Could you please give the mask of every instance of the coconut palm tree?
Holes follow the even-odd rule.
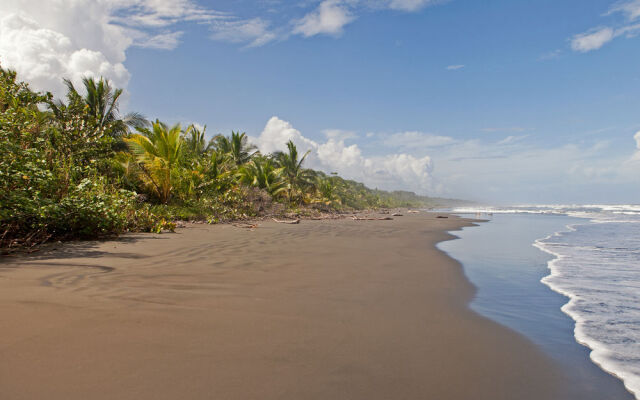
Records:
[[[231,158],[237,166],[247,163],[257,152],[257,147],[249,143],[246,133],[232,132],[231,136],[229,137],[222,135],[217,135],[214,139],[214,146],[220,152],[229,154]]]
[[[206,143],[205,135],[206,129],[206,124],[202,129],[198,129],[194,124],[190,124],[187,128],[184,133],[185,149],[190,155],[196,158],[200,158],[210,149],[211,145]]]
[[[242,166],[238,171],[237,175],[240,182],[246,185],[260,188],[266,190],[272,197],[276,197],[281,193],[286,190],[286,184],[283,178],[283,168],[278,168],[275,164],[272,159],[264,157],[254,157],[251,161]]]
[[[305,169],[302,166],[306,158],[309,154],[311,150],[307,151],[300,159],[298,153],[297,148],[293,142],[290,139],[287,143],[288,152],[277,152],[273,155],[283,169],[287,185],[289,201],[292,201],[294,192],[298,189],[303,187],[312,185],[313,172],[311,170]]]
[[[165,124],[157,120],[152,125],[152,129],[138,128],[139,134],[134,134],[126,138],[125,141],[134,155],[142,173],[142,180],[147,184],[162,203],[166,203],[170,200],[173,186],[172,177],[181,159],[183,140],[181,136],[181,126],[177,124],[170,128]]]
[[[90,116],[94,117],[99,128],[104,128],[108,126],[110,134],[115,137],[121,137],[127,134],[130,128],[139,128],[148,127],[149,123],[144,116],[138,113],[129,113],[124,116],[120,116],[119,111],[119,102],[120,98],[123,93],[123,89],[113,89],[110,83],[107,79],[101,78],[97,81],[90,77],[85,77],[82,80],[86,92],[85,97],[81,96],[69,79],[63,79],[68,90],[67,97],[70,103],[75,100],[80,99],[86,104]]]

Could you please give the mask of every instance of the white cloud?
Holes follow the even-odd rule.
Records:
[[[392,148],[397,147],[407,149],[421,149],[439,147],[452,144],[456,142],[456,140],[450,137],[437,135],[415,131],[409,131],[405,132],[396,133],[389,135],[380,135],[382,138],[381,143],[385,146]]]
[[[571,41],[571,46],[573,50],[580,52],[587,52],[598,49],[615,38],[615,31],[611,28],[605,27],[579,34],[574,36]]]
[[[167,27],[183,21],[200,22],[207,22],[221,18],[225,18],[226,14],[208,9],[200,6],[192,0],[98,0],[95,2],[100,2],[108,5],[111,9],[116,11],[111,18],[115,22],[134,27],[138,27],[141,25],[147,27]]]
[[[291,139],[301,151],[311,150],[306,166],[328,172],[337,172],[342,176],[363,182],[369,186],[390,190],[403,189],[439,196],[506,202],[593,201],[625,201],[630,192],[640,193],[640,177],[637,172],[640,161],[640,131],[634,137],[636,149],[631,155],[603,157],[603,151],[608,145],[608,141],[598,140],[585,144],[569,144],[553,147],[542,147],[533,141],[525,141],[526,136],[508,136],[500,140],[471,139],[463,140],[417,132],[405,132],[392,135],[372,134],[372,146],[378,151],[387,152],[381,155],[367,156],[357,144],[346,145],[344,140],[329,137],[325,142],[317,142],[304,136],[288,122],[275,117],[269,120],[260,136],[252,139],[264,153],[286,149],[285,142]]]
[[[529,136],[527,135],[520,136],[516,136],[510,135],[512,136],[507,136],[507,137],[501,140],[496,144],[500,145],[514,143],[525,139]]]
[[[355,18],[344,3],[343,1],[337,0],[324,0],[316,9],[299,20],[295,22],[293,33],[302,35],[306,37],[310,37],[320,34],[326,34],[336,36],[342,34],[344,26],[352,22]]]
[[[311,140],[306,138],[288,122],[280,119],[274,116],[267,123],[261,134],[258,138],[251,138],[251,141],[256,144],[261,151],[265,153],[272,153],[276,151],[282,151],[286,150],[286,142],[290,140],[298,147],[298,150],[303,152],[317,147],[317,143]]]
[[[640,131],[638,131],[633,137],[636,143],[636,151],[633,156],[632,159],[632,161],[640,161]]]
[[[629,193],[639,193],[640,177],[637,173],[640,156],[640,132],[634,136],[637,149],[634,155],[603,156],[603,150],[609,145],[607,140],[598,140],[582,144],[566,144],[554,147],[543,147],[532,141],[523,141],[527,136],[509,136],[497,142],[477,139],[460,141],[433,152],[433,179],[442,183],[442,196],[494,201],[505,203],[522,202],[550,202],[628,201]]]
[[[329,172],[338,172],[341,176],[363,182],[369,186],[390,189],[403,189],[416,190],[423,193],[430,192],[433,186],[431,175],[432,166],[430,157],[426,156],[417,157],[412,155],[402,153],[373,157],[367,157],[363,155],[361,150],[356,144],[346,145],[343,139],[329,136],[326,142],[320,143],[305,137],[287,121],[282,120],[277,117],[272,117],[267,123],[263,131],[259,137],[250,139],[263,152],[285,151],[287,140],[292,140],[300,152],[311,151],[307,159],[309,167]]]
[[[461,64],[457,65],[450,65],[445,68],[448,70],[453,71],[462,69],[466,66],[464,65]]]
[[[632,25],[629,25],[621,28],[616,31],[616,36],[619,36],[624,35],[628,38],[631,38],[636,36],[640,30],[640,24],[636,24]]]
[[[179,45],[181,36],[185,33],[181,31],[177,31],[175,32],[166,33],[162,34],[158,34],[154,36],[146,37],[141,38],[136,45],[140,47],[160,49],[169,50],[175,49]]]
[[[631,0],[633,1],[621,2],[618,3],[612,7],[608,14],[611,14],[617,12],[621,12],[625,14],[629,20],[634,20],[640,18],[640,0]]]
[[[389,3],[389,8],[398,10],[409,11],[416,11],[424,7],[440,2],[441,1],[435,0],[391,0]]]
[[[252,18],[254,19],[243,20],[233,19],[216,21],[211,26],[212,33],[211,38],[215,40],[231,42],[232,43],[245,43],[250,47],[260,46],[270,42],[276,39],[277,35],[270,30],[268,22],[260,18]]]
[[[575,35],[571,40],[571,46],[574,51],[583,52],[587,52],[599,49],[616,38],[622,36],[629,38],[636,36],[640,30],[640,24],[629,24],[640,17],[640,0],[632,0],[628,1],[622,1],[615,4],[606,15],[622,13],[626,16],[627,24],[616,28],[612,27],[605,27],[595,28],[583,33]]]
[[[133,46],[161,49],[174,49],[179,43],[182,32],[173,28],[177,23],[192,22],[209,22],[226,16],[199,6],[191,0],[4,0],[0,4],[0,62],[3,66],[17,70],[21,79],[29,81],[35,89],[52,91],[57,97],[65,94],[65,88],[62,82],[63,77],[69,78],[78,85],[82,76],[103,76],[113,81],[115,86],[125,88],[131,76],[124,65],[127,50]]]
[[[496,127],[484,128],[480,130],[483,132],[491,133],[498,132],[522,132],[528,129],[521,127],[515,126],[513,127]]]
[[[125,87],[130,76],[127,70],[121,62],[125,60],[120,57],[113,57],[110,61],[103,52],[76,47],[70,38],[59,32],[49,29],[41,28],[39,23],[27,17],[16,14],[10,14],[0,19],[0,63],[5,67],[16,69],[19,74],[20,79],[30,82],[34,88],[41,90],[51,90],[60,97],[65,91],[61,77],[66,77],[77,83],[84,75],[109,77],[117,87]]]

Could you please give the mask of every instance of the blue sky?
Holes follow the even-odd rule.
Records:
[[[363,181],[372,187],[413,190],[420,193],[505,203],[638,203],[640,178],[640,127],[640,0],[547,0],[435,1],[421,0],[217,1],[175,0],[69,0],[43,1],[9,0],[0,7],[0,63],[16,69],[37,88],[61,91],[60,76],[78,80],[83,75],[104,75],[128,90],[127,108],[170,122],[207,124],[209,134],[245,130],[264,151],[275,150],[292,138],[299,146],[313,150],[309,165]],[[69,25],[69,20],[87,22]]]

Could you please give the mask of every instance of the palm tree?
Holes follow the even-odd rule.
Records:
[[[134,155],[141,170],[143,179],[156,195],[161,202],[166,204],[171,197],[172,187],[172,176],[181,158],[183,140],[181,136],[181,126],[177,124],[170,128],[165,124],[157,120],[152,125],[152,129],[137,128],[143,134],[134,134],[124,140]]]
[[[247,163],[257,152],[256,146],[249,143],[246,133],[241,133],[232,131],[231,138],[223,135],[217,135],[214,139],[214,145],[218,151],[229,154],[231,158],[237,166]]]
[[[130,128],[141,128],[148,127],[149,123],[144,116],[138,113],[128,113],[122,118],[119,113],[119,103],[120,98],[123,93],[123,89],[112,89],[110,82],[102,77],[97,81],[90,77],[86,77],[82,79],[86,92],[84,97],[80,95],[70,80],[64,78],[64,82],[67,87],[68,91],[67,97],[70,103],[77,99],[81,99],[87,107],[89,115],[95,118],[99,128],[111,127],[110,132],[113,137],[121,137],[127,134]]]
[[[329,177],[319,177],[316,183],[316,187],[319,197],[320,197],[319,202],[331,207],[336,207],[342,204],[342,201],[338,193],[338,187],[335,183],[333,179]]]
[[[264,157],[254,157],[251,161],[239,168],[237,176],[240,182],[249,186],[253,186],[265,190],[273,197],[277,196],[286,189],[285,183],[283,177],[283,168],[278,168],[274,163],[272,159]]]
[[[202,130],[198,129],[193,123],[184,131],[185,148],[189,153],[197,158],[201,158],[209,149],[211,145],[207,145],[205,137],[206,125],[204,126]]]
[[[305,153],[299,160],[297,148],[293,142],[290,139],[287,143],[288,152],[277,152],[273,155],[283,169],[287,183],[289,201],[291,201],[293,197],[293,192],[297,189],[303,186],[310,186],[313,173],[309,170],[301,167],[310,152],[310,150]]]

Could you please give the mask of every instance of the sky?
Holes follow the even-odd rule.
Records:
[[[63,76],[79,83],[83,76],[104,76],[126,91],[122,111],[139,111],[149,118],[174,123],[207,125],[207,135],[244,131],[263,152],[281,150],[290,138],[303,150],[311,150],[308,166],[361,181],[374,188],[409,190],[433,196],[460,198],[497,204],[570,203],[640,203],[640,0],[233,0],[2,0],[0,7],[0,65],[14,69],[35,88],[64,96]]]

